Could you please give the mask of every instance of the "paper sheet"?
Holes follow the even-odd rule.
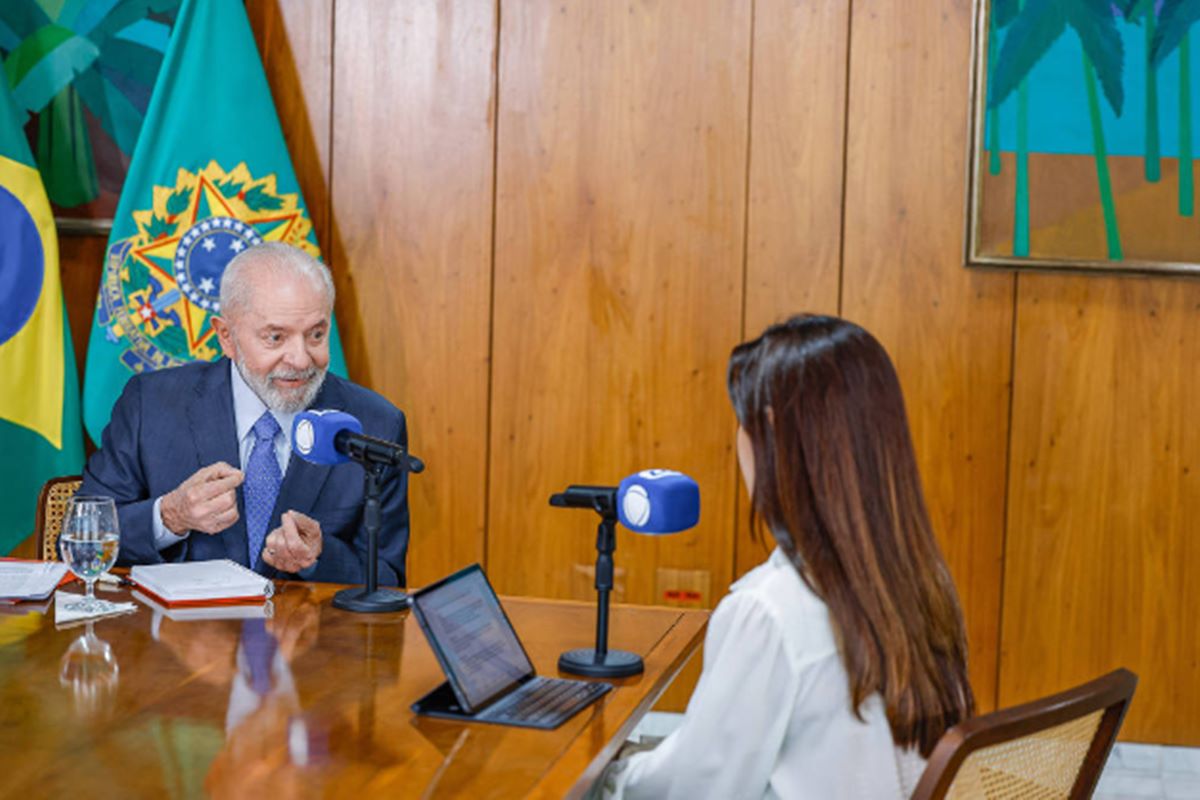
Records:
[[[34,562],[0,561],[0,600],[41,600],[47,598],[62,579],[68,568],[62,562]]]
[[[81,611],[68,609],[65,607],[83,599],[83,595],[59,591],[55,598],[55,627],[60,627],[87,620],[129,613],[138,610],[138,605],[133,602],[115,602],[103,600],[98,601],[104,605],[99,612],[93,613],[86,613]]]

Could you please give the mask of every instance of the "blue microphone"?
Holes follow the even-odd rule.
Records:
[[[692,528],[700,521],[700,493],[698,484],[694,479],[677,471],[651,468],[622,479],[617,489],[616,504],[620,523],[631,531],[646,534],[672,534]]]
[[[669,534],[686,530],[698,524],[700,511],[700,494],[697,482],[685,474],[673,470],[652,469],[639,472],[624,478],[618,486],[570,485],[562,492],[551,495],[550,504],[557,507],[582,508],[593,509],[604,518],[616,520],[633,532],[648,534]]]
[[[302,458],[312,463],[323,465],[335,465],[352,461],[343,448],[339,449],[336,444],[337,435],[344,431],[355,434],[362,434],[363,429],[360,421],[352,415],[341,411],[328,409],[301,411],[293,419],[292,438],[293,450]]]
[[[364,435],[361,421],[346,412],[329,409],[303,411],[295,415],[292,426],[292,449],[299,457],[314,464],[332,466],[352,461],[362,465],[364,472],[362,526],[367,535],[365,586],[342,589],[333,596],[333,607],[360,613],[378,613],[398,611],[408,606],[408,597],[404,592],[378,586],[378,546],[381,524],[381,486],[389,467],[399,467],[401,477],[405,472],[418,473],[424,470],[423,462],[408,454],[406,447],[395,442]]]
[[[297,413],[293,421],[292,438],[293,450],[302,458],[312,463],[323,465],[335,465],[352,461],[365,465],[399,466],[404,464],[411,473],[421,473],[425,464],[419,459],[410,455],[405,447],[394,442],[365,435],[360,420],[345,412],[328,409],[324,410],[309,410]]]
[[[560,655],[558,666],[561,671],[589,677],[607,678],[626,677],[644,672],[643,659],[635,653],[608,649],[608,623],[610,594],[614,585],[614,569],[613,555],[616,545],[615,527],[618,521],[631,531],[650,534],[676,533],[695,526],[699,522],[700,496],[698,484],[691,478],[674,470],[650,469],[628,476],[616,487],[606,486],[572,485],[550,497],[550,505],[557,507],[592,509],[601,516],[596,539],[597,557],[594,582],[598,598],[595,647],[569,650]]]

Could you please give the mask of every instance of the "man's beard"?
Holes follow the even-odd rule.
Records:
[[[280,414],[293,414],[305,409],[312,403],[320,389],[326,376],[327,368],[310,367],[306,370],[294,371],[278,369],[262,377],[249,369],[242,355],[238,351],[235,362],[241,376],[263,403],[273,412]],[[291,380],[306,380],[307,384],[290,391],[280,390],[271,382],[276,379]]]

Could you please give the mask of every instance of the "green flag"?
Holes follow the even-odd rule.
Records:
[[[83,456],[75,360],[61,291],[56,230],[46,193],[23,132],[24,114],[16,106],[6,80],[0,77],[0,371],[4,389],[0,395],[0,554],[6,554],[33,532],[37,493],[47,478],[80,472]]]
[[[178,14],[130,166],[110,235],[88,352],[83,393],[84,421],[88,432],[97,443],[119,394],[132,374],[221,357],[209,314],[219,313],[219,280],[229,259],[246,248],[265,241],[284,241],[319,256],[319,249],[294,172],[242,0],[185,0]],[[345,376],[344,360],[335,325],[331,338],[331,370]]]

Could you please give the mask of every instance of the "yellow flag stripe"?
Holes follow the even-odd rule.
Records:
[[[41,291],[32,315],[23,328],[0,347],[0,374],[11,389],[0,393],[0,418],[30,429],[44,438],[57,449],[62,449],[64,377],[63,305],[59,271],[57,237],[52,213],[38,170],[0,155],[0,184],[19,199],[31,215],[39,233],[43,248],[44,270]]]

